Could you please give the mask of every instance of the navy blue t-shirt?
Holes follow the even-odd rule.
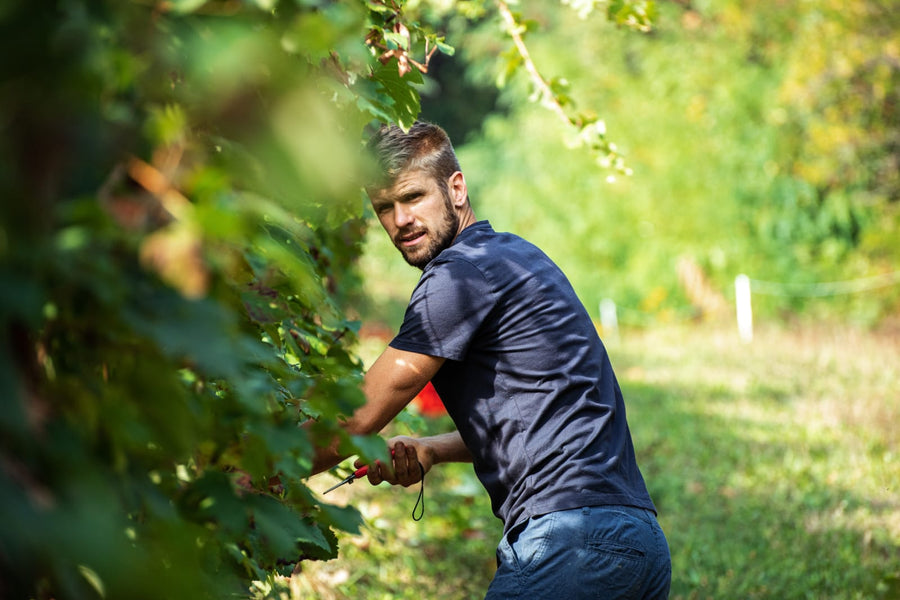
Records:
[[[493,511],[504,523],[505,531],[535,515],[584,506],[619,504],[655,510],[635,460],[622,395],[609,360],[592,321],[562,271],[537,247],[515,235],[495,232],[487,221],[480,221],[462,230],[454,242],[427,265],[414,291],[399,332],[390,345],[397,349],[447,358],[432,382],[474,458],[474,470],[491,497]]]

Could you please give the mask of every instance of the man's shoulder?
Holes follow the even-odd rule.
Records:
[[[484,280],[495,282],[519,276],[529,276],[545,268],[553,262],[534,244],[513,233],[495,231],[487,221],[480,221],[463,230],[453,244],[440,253],[426,268],[423,274],[423,279],[438,277],[459,281],[472,278],[477,271]]]
[[[493,229],[488,221],[480,221],[463,230],[452,245],[447,248],[448,256],[483,258],[489,258],[499,253],[519,251],[524,248],[534,248],[533,244],[515,234],[507,232],[499,232]]]

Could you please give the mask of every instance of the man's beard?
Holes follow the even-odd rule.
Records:
[[[433,235],[425,248],[413,250],[414,254],[408,252],[395,240],[395,244],[408,264],[422,270],[441,252],[452,244],[458,231],[459,223],[459,217],[453,209],[451,199],[445,194],[445,210],[442,220],[434,231],[425,231]]]

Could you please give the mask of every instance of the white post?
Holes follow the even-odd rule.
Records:
[[[738,330],[740,338],[743,342],[748,342],[752,341],[753,335],[753,324],[751,302],[751,295],[750,280],[748,276],[744,274],[739,274],[735,280],[736,305]]]
[[[604,338],[608,338],[612,341],[618,340],[618,328],[616,304],[612,299],[605,298],[601,300],[599,308],[600,312],[601,325]]]

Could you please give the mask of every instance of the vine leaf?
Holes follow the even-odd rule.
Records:
[[[380,65],[373,71],[372,78],[379,85],[379,89],[392,100],[392,104],[389,108],[393,121],[397,122],[404,130],[408,130],[418,117],[420,110],[420,98],[415,86],[424,83],[421,73],[414,69],[407,72],[401,76],[395,58],[389,62]]]

